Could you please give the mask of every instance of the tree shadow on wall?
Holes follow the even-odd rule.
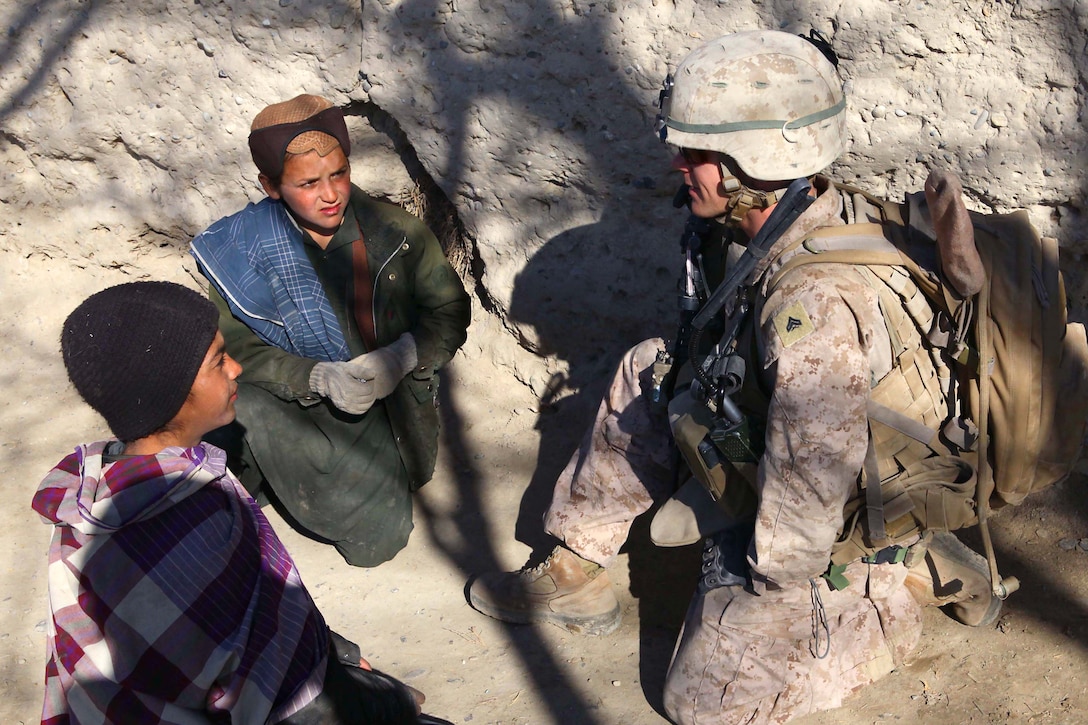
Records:
[[[22,104],[33,96],[41,87],[52,71],[55,65],[68,50],[72,42],[81,36],[91,21],[107,5],[107,0],[90,0],[73,8],[71,3],[64,0],[45,0],[22,5],[16,17],[9,23],[4,36],[0,43],[0,76],[15,77],[17,73],[4,71],[23,61],[25,51],[20,47],[33,38],[38,38],[41,58],[33,70],[17,88],[0,103],[0,122],[7,118]],[[48,20],[59,17],[65,18],[58,28]],[[40,34],[35,32],[35,26],[48,23],[48,30],[41,29]]]
[[[623,58],[609,53],[616,16],[602,3],[563,5],[552,3],[492,5],[484,11],[506,14],[510,30],[501,37],[488,38],[485,52],[456,52],[458,16],[436,0],[411,0],[398,6],[381,29],[382,34],[410,36],[418,24],[435,26],[422,42],[432,77],[426,89],[455,89],[442,97],[421,96],[418,102],[434,104],[430,122],[447,137],[449,153],[437,162],[445,190],[453,189],[466,179],[474,133],[506,120],[493,118],[494,78],[516,76],[524,82],[503,88],[503,105],[530,133],[496,134],[489,153],[516,173],[522,168],[539,183],[530,193],[545,217],[511,220],[529,228],[549,223],[553,202],[584,195],[605,200],[599,222],[555,234],[535,251],[516,279],[506,319],[514,327],[533,332],[519,340],[524,348],[562,360],[567,371],[548,382],[536,426],[541,435],[537,464],[521,502],[514,535],[540,554],[552,548],[540,522],[556,479],[592,421],[603,390],[624,350],[646,337],[672,335],[676,319],[673,291],[676,272],[676,246],[684,215],[668,215],[668,193],[656,193],[657,180],[639,165],[666,172],[669,158],[652,134],[654,92],[637,88]],[[633,594],[638,598],[642,625],[641,681],[650,704],[660,711],[661,684],[688,596],[662,573],[685,571],[668,560],[685,552],[655,552],[645,535],[646,526],[637,526],[628,546]],[[511,627],[509,637],[555,722],[599,723],[596,706],[579,698],[568,679],[575,675],[549,651],[531,627]],[[490,523],[468,513],[482,511],[481,477],[469,462],[458,471],[460,545],[442,547],[449,559],[467,576],[500,568]],[[524,162],[555,134],[575,143],[584,151],[571,166],[543,176]],[[445,439],[459,461],[472,462],[461,419],[446,390],[443,401]],[[477,249],[472,264],[478,298],[486,310],[502,313],[483,283],[487,270]],[[632,168],[618,168],[616,148],[643,148]],[[646,207],[659,204],[666,208],[660,228],[648,229]],[[573,85],[568,69],[575,65],[600,69]],[[436,524],[427,521],[438,540]]]

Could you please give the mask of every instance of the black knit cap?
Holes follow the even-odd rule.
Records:
[[[77,307],[65,321],[61,338],[63,359],[70,379],[84,400],[104,417],[111,430],[122,441],[129,442],[148,436],[173,419],[183,406],[201,365],[218,329],[218,311],[214,304],[198,293],[180,285],[167,282],[145,281],[118,285],[94,294]]]

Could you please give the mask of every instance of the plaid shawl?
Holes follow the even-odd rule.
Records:
[[[54,529],[49,555],[49,600],[51,612],[43,723],[93,722],[118,723],[266,723],[285,717],[312,700],[321,689],[328,649],[327,627],[299,578],[291,558],[258,507],[226,469],[224,452],[205,443],[191,449],[167,448],[159,454],[102,462],[108,442],[79,447],[47,475],[33,498],[33,507]]]
[[[303,237],[283,203],[267,198],[218,221],[191,241],[191,251],[201,270],[227,302],[234,314],[267,343],[299,356],[324,361],[345,361],[351,357],[345,338],[319,279],[303,248]]]

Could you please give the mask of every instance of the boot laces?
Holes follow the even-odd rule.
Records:
[[[549,569],[554,561],[560,554],[560,547],[557,546],[549,555],[545,560],[530,568],[523,569],[522,574],[525,578],[538,578],[544,575],[545,571]]]

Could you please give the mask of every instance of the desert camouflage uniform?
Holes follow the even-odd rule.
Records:
[[[752,275],[763,285],[754,310],[760,359],[748,366],[773,391],[768,412],[766,446],[758,471],[759,507],[748,559],[753,586],[719,588],[693,599],[666,683],[665,708],[677,722],[782,722],[813,711],[837,706],[846,695],[892,670],[915,645],[921,634],[921,610],[902,585],[906,570],[902,565],[853,563],[846,574],[851,586],[832,592],[820,575],[827,569],[831,548],[841,527],[843,506],[854,491],[867,446],[866,406],[871,385],[891,369],[891,345],[874,291],[851,266],[815,265],[795,270],[762,302],[771,273],[794,252],[774,255],[817,228],[841,224],[842,196],[828,185]],[[638,380],[645,378],[658,342],[650,341],[635,348],[625,358],[581,450],[560,478],[546,521],[546,528],[582,556],[606,566],[623,542],[632,519],[668,494],[668,425],[642,399]]]
[[[626,540],[633,520],[652,506],[655,501],[663,501],[673,493],[673,448],[667,414],[651,404],[641,391],[649,389],[651,369],[658,351],[664,348],[663,340],[656,338],[641,342],[625,354],[601,403],[594,424],[586,433],[579,448],[557,480],[552,501],[544,521],[546,531],[565,542],[566,546],[584,558],[608,568]]]
[[[683,632],[667,676],[664,698],[665,709],[676,723],[783,723],[811,712],[838,707],[847,696],[891,671],[914,649],[921,634],[921,610],[902,583],[908,571],[903,565],[869,565],[857,560],[845,571],[851,586],[832,592],[823,578],[788,584],[757,596],[741,587],[723,587],[695,597],[690,605]]]

